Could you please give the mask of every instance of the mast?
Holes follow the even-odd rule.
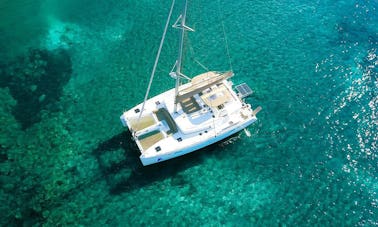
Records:
[[[164,30],[159,47],[153,68],[152,72],[151,73],[150,79],[143,103],[141,109],[138,119],[138,124],[144,110],[145,105],[148,98],[148,97],[152,83],[155,73],[158,63],[160,55],[164,42],[166,34],[170,21],[170,20],[173,10],[175,4],[175,0],[172,0],[172,2],[168,17],[166,23]]]
[[[182,12],[178,20],[180,19],[181,18],[180,24],[177,24],[177,20],[173,27],[179,28],[181,30],[179,38],[179,46],[177,63],[176,68],[176,78],[175,91],[174,112],[178,111],[177,110],[177,101],[178,91],[180,84],[180,80],[182,68],[182,63],[183,51],[184,43],[185,31],[187,28],[190,30],[185,24],[187,8],[187,0],[184,0],[184,2]]]

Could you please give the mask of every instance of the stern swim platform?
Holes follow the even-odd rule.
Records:
[[[178,128],[174,120],[166,108],[159,108],[150,114],[143,116],[138,120],[138,118],[133,118],[126,121],[132,133],[134,138],[141,149],[142,152],[146,150],[163,139],[170,135],[178,132]]]

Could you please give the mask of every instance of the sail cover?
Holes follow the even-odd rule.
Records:
[[[231,71],[224,73],[222,73],[211,71],[204,73],[197,76],[192,79],[190,83],[191,83],[189,87],[186,88],[179,91],[177,96],[175,102],[178,103],[197,94],[210,87],[221,82],[222,81],[231,77],[234,75]]]

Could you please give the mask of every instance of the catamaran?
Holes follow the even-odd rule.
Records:
[[[169,74],[175,80],[175,87],[149,99],[149,93],[172,14],[175,4],[175,0],[173,0],[164,30],[146,93],[144,101],[122,114],[120,118],[123,126],[128,128],[141,153],[140,160],[144,166],[161,162],[198,150],[228,137],[246,128],[257,120],[256,114],[260,111],[261,106],[253,110],[250,104],[245,102],[245,98],[253,93],[246,82],[234,87],[230,78],[235,74],[231,71],[224,72],[214,71],[207,71],[191,78],[184,74],[182,62],[185,32],[195,31],[186,25],[187,1],[184,0],[181,14],[172,27],[180,30],[178,56],[173,69]]]

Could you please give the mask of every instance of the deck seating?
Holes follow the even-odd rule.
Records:
[[[201,108],[197,102],[194,97],[191,97],[181,101],[180,104],[183,110],[186,114],[190,114],[198,111],[202,109]]]
[[[159,121],[165,121],[168,125],[170,130],[166,133],[169,134],[173,134],[179,131],[176,124],[174,120],[170,114],[167,109],[163,108],[159,108],[155,113]]]

